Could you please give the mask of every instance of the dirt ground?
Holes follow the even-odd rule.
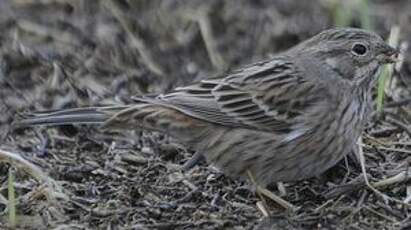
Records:
[[[266,201],[270,217],[265,217],[256,204],[260,199],[253,192],[249,182],[227,178],[215,168],[203,162],[188,171],[182,171],[181,167],[194,153],[174,139],[159,133],[144,132],[139,130],[120,133],[102,132],[92,126],[41,127],[14,129],[10,124],[24,112],[85,106],[129,103],[132,95],[164,93],[175,87],[226,72],[238,66],[266,58],[334,25],[336,18],[336,0],[303,1],[295,0],[233,0],[229,1],[173,0],[106,1],[88,0],[1,0],[0,6],[0,150],[14,153],[35,165],[46,177],[33,176],[17,164],[0,158],[0,229],[8,229],[7,176],[10,171],[15,175],[16,205],[19,229],[411,229],[410,213],[411,187],[408,181],[411,149],[411,90],[411,67],[410,50],[407,46],[411,40],[411,0],[380,0],[370,1],[368,12],[374,29],[386,39],[396,24],[400,29],[400,42],[405,60],[395,71],[386,94],[384,112],[381,116],[374,115],[362,137],[368,178],[383,195],[366,187],[359,162],[355,156],[349,156],[318,178],[270,187],[272,191],[299,208],[296,212],[286,212],[272,201]],[[365,9],[358,7],[358,1],[344,1],[347,12],[351,12],[349,26],[360,26]]]

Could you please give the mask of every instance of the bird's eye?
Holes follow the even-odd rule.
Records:
[[[359,43],[355,43],[352,47],[351,51],[352,51],[353,54],[358,56],[362,56],[366,54],[368,49],[367,48],[364,44]]]

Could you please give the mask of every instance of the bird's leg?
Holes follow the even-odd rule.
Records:
[[[288,211],[295,212],[298,208],[287,201],[276,195],[267,189],[257,184],[255,179],[251,172],[248,169],[247,171],[248,177],[249,177],[253,185],[256,189],[256,191],[261,200],[262,200],[265,205],[266,203],[264,197],[264,196],[270,199]]]
[[[202,153],[198,151],[196,151],[192,157],[187,161],[186,161],[182,167],[182,170],[185,171],[189,170],[190,169],[199,163],[204,157]]]

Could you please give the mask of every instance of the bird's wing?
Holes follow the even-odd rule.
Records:
[[[309,110],[319,100],[324,100],[318,97],[322,94],[315,91],[321,90],[313,80],[302,75],[292,63],[283,58],[277,58],[272,60],[254,64],[243,69],[234,72],[222,78],[204,80],[198,83],[189,86],[178,88],[173,92],[168,94],[159,96],[151,102],[160,104],[171,107],[187,115],[210,122],[233,127],[239,127],[269,131],[280,132],[289,132],[291,127],[301,120],[303,114]]]

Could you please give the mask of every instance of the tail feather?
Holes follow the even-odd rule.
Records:
[[[40,125],[49,126],[56,125],[79,124],[102,124],[114,114],[128,107],[125,106],[108,106],[106,107],[92,107],[76,108],[64,110],[46,111],[37,112],[35,113],[26,115],[21,119],[14,122],[13,125],[17,127],[33,126]]]

